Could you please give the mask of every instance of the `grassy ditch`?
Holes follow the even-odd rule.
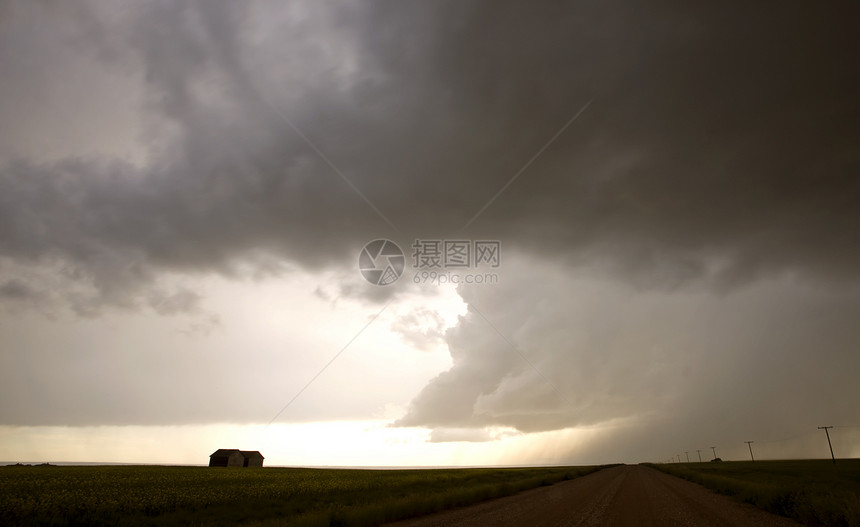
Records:
[[[804,460],[665,464],[649,465],[659,470],[699,484],[721,493],[771,512],[797,520],[808,525],[860,527],[860,460],[841,460],[835,465],[829,460]]]

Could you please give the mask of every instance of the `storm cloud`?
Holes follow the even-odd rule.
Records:
[[[497,286],[459,288],[471,310],[444,336],[454,365],[423,387],[397,425],[435,428],[434,442],[460,437],[489,441],[489,427],[534,432],[622,421],[659,423],[669,413],[703,428],[715,420],[781,433],[789,414],[812,416],[829,400],[832,419],[856,416],[851,374],[857,371],[860,247],[860,76],[856,73],[857,4],[770,3],[752,6],[614,2],[523,3],[417,2],[292,2],[285,6],[228,2],[81,3],[73,6],[11,1],[0,16],[0,120],[0,302],[10,313],[30,309],[90,316],[149,310],[166,317],[190,313],[214,328],[220,319],[206,307],[206,294],[169,278],[181,276],[263,280],[299,272],[353,274],[358,251],[370,239],[389,238],[408,248],[416,238],[500,239],[503,249],[503,281]],[[417,349],[442,339],[433,313],[417,311],[399,318],[392,328]],[[402,293],[403,286],[381,289],[344,278],[325,298],[345,296],[376,305]],[[6,407],[2,419],[16,425],[24,416]]]
[[[505,271],[527,279],[503,281],[493,288],[460,287],[470,310],[446,336],[454,365],[427,384],[413,402],[410,411],[395,425],[463,428],[510,427],[526,432],[606,425],[621,422],[656,433],[667,427],[684,439],[722,437],[726,430],[747,430],[761,438],[789,436],[801,424],[811,427],[817,419],[843,420],[854,413],[853,377],[860,366],[855,344],[860,336],[855,320],[860,316],[859,289],[824,289],[789,280],[762,281],[729,294],[717,296],[706,290],[681,292],[645,291],[582,272],[575,275],[533,259],[512,259]]]
[[[100,299],[116,303],[161,269],[226,273],[235,262],[263,252],[307,266],[344,266],[364,240],[378,233],[407,243],[414,236],[453,236],[588,100],[593,104],[470,228],[466,234],[494,237],[565,262],[602,261],[623,277],[673,285],[703,279],[727,286],[771,273],[795,271],[828,280],[856,279],[857,253],[857,79],[850,65],[853,34],[845,17],[786,4],[738,11],[728,8],[643,9],[624,5],[570,5],[552,10],[461,4],[371,4],[358,8],[297,4],[281,13],[263,13],[261,7],[220,3],[169,5],[155,3],[109,17],[77,16],[45,6],[13,5],[7,10],[7,39],[36,55],[13,84],[44,77],[63,51],[31,44],[54,25],[78,21],[79,31],[66,31],[81,55],[103,61],[104,75],[133,70],[145,96],[140,110],[152,124],[148,161],[139,166],[108,158],[19,159],[7,152],[2,177],[2,256],[19,261],[62,260],[92,283]],[[351,187],[351,182],[399,231],[393,231]],[[12,21],[32,24],[32,32],[12,28]],[[15,62],[14,46],[6,46],[5,62]],[[799,42],[800,31],[816,35]]]

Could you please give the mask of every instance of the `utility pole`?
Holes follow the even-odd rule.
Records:
[[[698,455],[699,461],[700,462],[702,462],[700,451],[698,448],[696,451]]]
[[[717,457],[715,451],[715,447],[713,446],[709,447],[711,448],[713,452],[714,458],[715,460]]]
[[[830,447],[831,456],[833,461],[833,464],[836,464],[835,457],[834,452],[833,454],[832,444],[829,435],[829,429],[833,428],[833,426],[819,426],[818,429],[824,429],[827,437],[829,447]]]
[[[751,444],[755,441],[745,441],[746,444],[748,444],[749,450],[751,455],[751,459],[753,463],[754,461],[753,452],[751,446]]]
[[[686,459],[687,459],[687,463],[691,462],[689,460],[689,452],[687,451],[685,451]]]

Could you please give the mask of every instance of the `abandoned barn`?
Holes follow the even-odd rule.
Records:
[[[264,458],[259,451],[243,451],[236,449],[219,449],[210,456],[209,467],[262,467]]]

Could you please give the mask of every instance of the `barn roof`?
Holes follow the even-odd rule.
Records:
[[[237,449],[219,449],[209,456],[211,457],[222,456],[229,456],[235,453],[240,453],[243,457],[247,458],[252,457],[259,457],[264,459],[264,456],[258,451],[244,451]]]
[[[234,453],[238,453],[242,452],[237,449],[219,449],[214,452],[214,453],[210,455],[210,457],[219,456],[228,456]]]

